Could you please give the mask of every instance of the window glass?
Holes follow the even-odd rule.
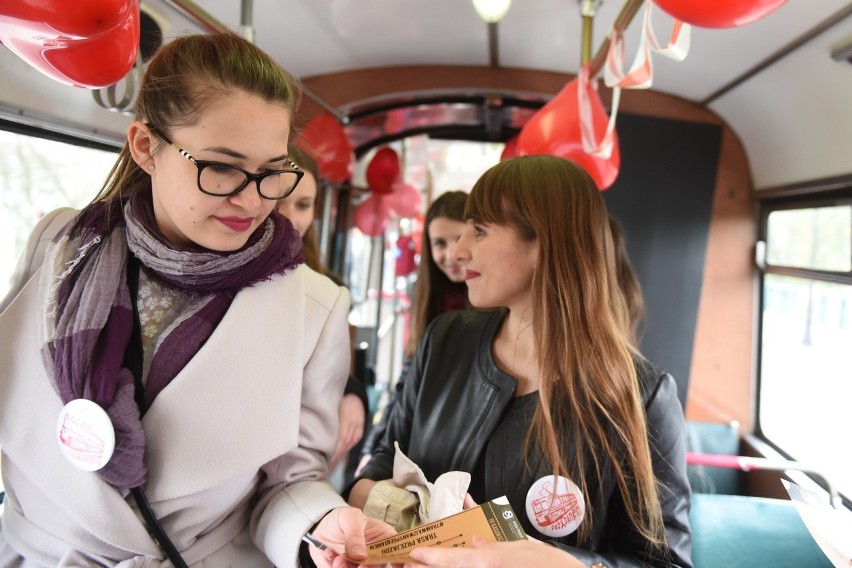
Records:
[[[852,415],[849,411],[849,401],[852,397],[852,368],[848,353],[852,345],[852,284],[824,282],[804,277],[765,274],[763,280],[762,332],[760,347],[761,366],[759,418],[762,433],[795,459],[822,471],[838,490],[848,496],[852,495],[852,466],[843,436],[852,431]]]
[[[0,240],[5,244],[0,249],[0,298],[4,297],[8,289],[10,277],[32,229],[39,219],[48,212],[59,207],[81,208],[91,201],[100,189],[116,158],[115,153],[27,136],[0,130]]]
[[[772,211],[768,216],[767,233],[767,261],[770,265],[845,272],[852,270],[852,205]]]

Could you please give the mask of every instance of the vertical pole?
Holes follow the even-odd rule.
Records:
[[[253,25],[253,0],[241,0],[241,17],[240,32],[243,38],[253,43],[255,40],[255,31]]]
[[[626,0],[621,10],[613,23],[612,29],[616,29],[623,30],[627,28],[642,5],[643,0]],[[590,79],[594,78],[601,69],[606,59],[612,37],[610,32],[601,45],[589,64],[589,75]]]
[[[489,65],[494,68],[499,67],[499,53],[498,30],[498,23],[488,23],[487,26],[488,32],[489,54]]]

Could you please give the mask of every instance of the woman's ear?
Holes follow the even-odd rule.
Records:
[[[127,135],[129,150],[134,161],[144,170],[153,169],[154,164],[153,155],[153,151],[155,147],[154,135],[148,126],[144,123],[135,119],[128,127],[128,131]]]

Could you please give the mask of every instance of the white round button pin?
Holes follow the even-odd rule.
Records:
[[[553,474],[538,479],[529,489],[526,499],[526,510],[529,520],[538,531],[544,535],[551,537],[564,537],[575,531],[582,521],[585,510],[585,502],[581,491],[572,481],[567,478],[559,476],[554,479]]]
[[[75,399],[65,405],[59,415],[56,428],[59,446],[65,458],[73,465],[85,471],[98,471],[111,459],[115,445],[115,435],[113,426],[109,417],[104,409],[94,402],[86,399]]]

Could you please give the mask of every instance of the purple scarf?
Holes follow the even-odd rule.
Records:
[[[145,484],[144,439],[139,410],[134,398],[134,375],[123,365],[124,355],[133,330],[134,320],[127,280],[128,249],[152,273],[172,287],[193,292],[196,299],[185,317],[162,337],[152,359],[145,387],[146,407],[166,387],[209,338],[239,290],[283,272],[304,262],[299,234],[285,217],[274,212],[250,237],[243,249],[226,254],[203,249],[175,250],[157,228],[149,191],[130,196],[122,210],[98,202],[88,207],[54,241],[46,255],[45,276],[53,282],[48,295],[46,327],[48,339],[42,351],[64,404],[79,398],[91,399],[107,411],[115,429],[116,443],[112,458],[98,473],[108,483],[125,490]]]

